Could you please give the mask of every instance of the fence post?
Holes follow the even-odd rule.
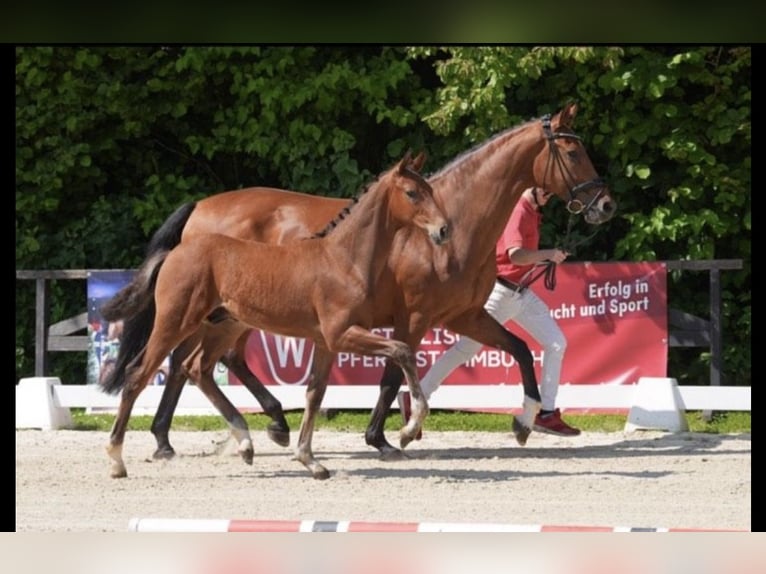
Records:
[[[48,345],[49,303],[49,286],[46,278],[36,278],[36,309],[35,332],[35,377],[44,377],[48,371],[48,355],[47,351]]]

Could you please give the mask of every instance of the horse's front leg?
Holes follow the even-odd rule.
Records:
[[[420,386],[416,368],[415,356],[410,346],[401,342],[401,346],[396,353],[401,357],[399,363],[402,369],[410,394],[412,403],[412,410],[410,416],[405,425],[400,431],[400,445],[402,449],[404,448],[418,436],[422,429],[423,423],[429,412],[429,406]]]
[[[533,358],[528,346],[524,340],[510,332],[484,309],[478,311],[472,311],[448,322],[444,325],[453,331],[469,337],[475,341],[491,347],[500,349],[512,355],[519,364],[524,390],[523,411],[521,415],[513,419],[512,430],[519,445],[524,446],[533,428],[535,419],[541,407],[541,399],[534,370]]]
[[[428,413],[428,405],[424,395],[421,390],[416,368],[415,356],[411,346],[399,340],[385,338],[359,326],[353,326],[346,331],[338,342],[338,348],[350,352],[360,354],[385,356],[398,366],[403,373],[409,389],[413,403],[412,413],[407,423],[400,431],[400,444],[402,448],[414,439],[420,431],[424,420]],[[398,385],[394,388],[388,387],[381,390],[376,410],[373,414],[373,418],[382,424],[383,413],[387,414],[394,397],[398,389]],[[384,394],[389,396],[384,399]]]
[[[379,397],[373,409],[370,420],[365,432],[365,440],[366,444],[375,448],[380,452],[381,459],[387,461],[394,461],[406,458],[403,452],[389,443],[385,436],[385,423],[390,412],[391,406],[401,386],[403,378],[403,373],[398,364],[389,359],[386,363],[379,387]]]
[[[316,418],[326,391],[330,371],[335,358],[335,354],[319,347],[315,347],[310,377],[306,389],[306,405],[301,422],[295,454],[295,458],[307,468],[315,479],[323,480],[329,478],[330,474],[328,470],[315,459],[312,448],[312,441]]]

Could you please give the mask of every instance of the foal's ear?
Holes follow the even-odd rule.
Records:
[[[398,167],[400,171],[404,168],[408,168],[410,165],[412,153],[412,149],[408,149],[403,157],[399,162]]]
[[[571,128],[577,113],[578,106],[575,102],[570,102],[565,106],[559,114],[559,126],[565,126]]]
[[[427,155],[425,151],[421,151],[412,161],[410,168],[420,173],[422,168],[426,161]]]

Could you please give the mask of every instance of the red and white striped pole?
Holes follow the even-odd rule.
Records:
[[[707,531],[711,532],[738,531],[731,530],[642,527],[634,527],[543,525],[522,525],[487,523],[439,523],[429,522],[413,523],[299,520],[291,521],[227,519],[177,519],[155,518],[134,518],[130,520],[128,530],[135,532],[300,532],[696,532]]]

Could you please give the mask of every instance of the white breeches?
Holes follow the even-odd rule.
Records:
[[[520,294],[497,282],[484,306],[488,313],[500,323],[504,325],[507,321],[512,320],[526,331],[542,346],[543,356],[540,385],[540,392],[543,410],[555,410],[555,402],[559,384],[563,359],[567,344],[566,339],[556,321],[552,318],[548,306],[529,288]],[[459,341],[443,354],[420,381],[421,387],[427,399],[453,370],[470,360],[481,348],[482,344],[462,335]]]

